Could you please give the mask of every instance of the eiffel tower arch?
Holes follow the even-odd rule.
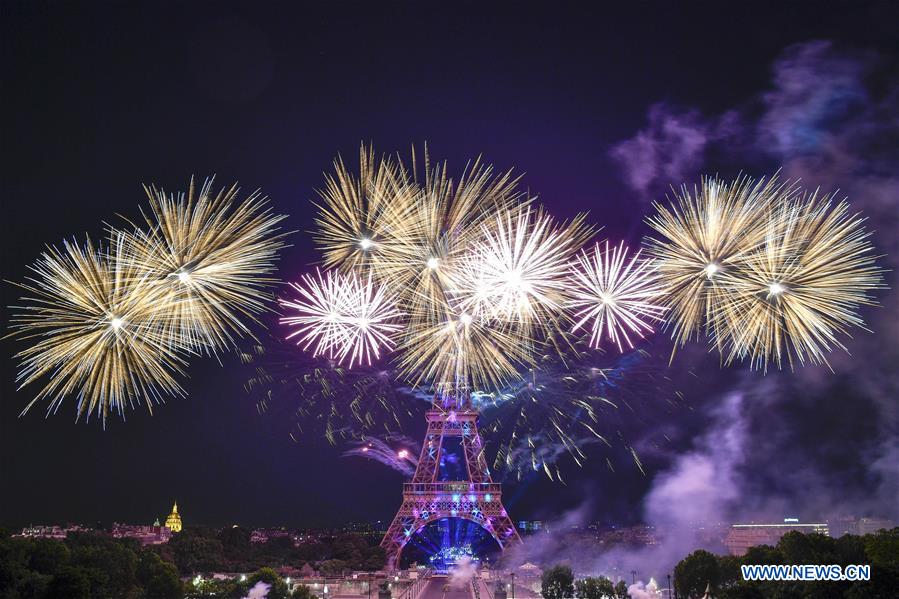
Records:
[[[411,482],[404,483],[402,504],[380,544],[386,551],[388,568],[399,568],[402,551],[413,535],[430,523],[443,518],[464,519],[475,523],[488,532],[502,549],[522,541],[502,503],[501,484],[493,482],[484,456],[481,438],[477,428],[478,412],[468,396],[461,400],[436,396],[426,414],[427,429],[417,468]],[[457,480],[444,480],[440,466],[447,439],[455,439],[461,442],[464,470],[458,472]]]

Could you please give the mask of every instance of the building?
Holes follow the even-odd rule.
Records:
[[[172,511],[167,518],[165,522],[165,527],[171,531],[172,533],[176,533],[182,531],[182,522],[178,509],[177,502],[175,502]]]
[[[527,533],[532,534],[543,530],[543,522],[539,520],[527,521],[529,520],[521,520],[517,522],[518,530],[523,533]]]
[[[873,534],[882,529],[889,530],[896,527],[896,524],[892,520],[880,518],[861,518],[857,524],[858,535]]]
[[[775,545],[786,532],[795,531],[807,534],[812,533],[829,534],[827,523],[801,523],[795,518],[785,518],[783,523],[759,524],[754,523],[742,524],[733,524],[725,539],[724,543],[731,555],[741,556],[745,554],[749,548],[760,545]]]
[[[130,538],[138,540],[143,545],[153,545],[165,543],[171,538],[172,532],[169,528],[161,525],[157,518],[152,525],[131,525],[114,523],[112,528],[111,535],[115,538]]]

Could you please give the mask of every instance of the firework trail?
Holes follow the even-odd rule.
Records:
[[[419,449],[416,442],[408,437],[401,435],[388,435],[384,439],[373,437],[360,441],[353,442],[352,447],[343,453],[342,457],[360,457],[376,461],[408,477],[413,475],[417,466]]]
[[[323,437],[331,445],[399,432],[408,428],[413,420],[421,416],[427,404],[420,399],[415,392],[397,382],[395,372],[390,369],[358,366],[352,369],[346,369],[333,361],[314,358],[297,350],[293,343],[273,337],[240,354],[241,359],[253,372],[244,388],[256,402],[257,411],[268,416],[273,426],[285,432],[296,442],[315,442]]]
[[[493,470],[519,479],[541,472],[553,480],[562,480],[562,460],[567,459],[579,466],[592,455],[622,446],[631,455],[636,468],[642,470],[638,454],[628,443],[625,429],[663,417],[683,403],[683,395],[665,372],[665,360],[638,349],[613,359],[592,351],[565,356],[547,355],[520,382],[497,393],[476,395],[482,415],[482,430],[487,431],[488,449],[493,455]]]

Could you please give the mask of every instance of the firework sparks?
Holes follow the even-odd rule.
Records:
[[[236,336],[252,335],[244,319],[253,320],[268,308],[266,290],[277,281],[272,275],[277,252],[283,247],[283,234],[278,234],[278,224],[286,217],[272,213],[267,199],[256,192],[240,202],[235,201],[239,191],[236,185],[212,194],[212,179],[206,180],[197,194],[192,178],[187,194],[169,195],[155,187],[144,188],[150,200],[150,212],[144,215],[149,230],[134,229],[123,246],[125,256],[165,292],[169,315],[167,326],[171,327],[170,335],[179,338],[195,350],[212,353],[234,345]]]
[[[826,355],[834,347],[846,349],[836,335],[847,334],[850,326],[865,327],[857,309],[863,305],[875,305],[870,292],[883,287],[881,271],[876,265],[872,247],[860,216],[850,214],[846,201],[833,205],[831,195],[818,198],[816,192],[809,197],[784,202],[770,210],[766,222],[764,244],[745,256],[733,273],[725,278],[730,291],[726,302],[719,306],[720,320],[728,324],[719,333],[722,338],[718,344],[727,346],[726,362],[746,358],[753,367],[767,369],[770,361],[780,368],[784,359],[793,367],[795,357],[802,364],[807,359],[813,364],[827,363]]]
[[[343,274],[329,272],[323,277],[318,271],[315,278],[305,274],[302,278],[302,285],[292,283],[291,287],[301,295],[297,300],[280,300],[281,306],[293,310],[298,314],[282,318],[280,322],[296,328],[287,338],[299,337],[298,345],[302,345],[305,350],[314,345],[314,355],[324,354],[340,363],[348,359],[349,368],[355,363],[371,364],[372,359],[378,359],[382,348],[392,349],[394,344],[391,338],[403,328],[396,320],[402,315],[395,306],[394,299],[385,292],[384,288],[375,286],[370,275],[364,280],[353,273]]]
[[[514,210],[503,210],[481,225],[481,233],[469,255],[465,259],[453,286],[454,293],[460,300],[461,309],[483,320],[498,320],[522,325],[530,332],[535,325],[552,329],[563,316],[563,311],[568,263],[587,238],[593,233],[592,229],[584,225],[584,215],[579,215],[573,222],[556,224],[541,208],[533,210],[528,206]]]
[[[665,308],[669,311],[664,328],[670,328],[677,346],[683,346],[702,331],[714,335],[715,328],[721,325],[716,318],[717,308],[727,300],[728,290],[721,279],[763,242],[765,237],[765,216],[770,206],[787,200],[795,194],[795,187],[778,181],[776,177],[756,182],[745,176],[728,183],[712,178],[704,178],[701,187],[690,192],[685,185],[669,208],[655,203],[656,214],[648,218],[647,223],[664,239],[650,239],[649,248],[660,278],[665,284]]]
[[[623,352],[623,344],[632,349],[631,335],[642,337],[653,330],[651,323],[661,321],[666,309],[656,303],[661,299],[661,292],[655,268],[650,260],[641,260],[639,251],[628,260],[628,250],[623,243],[611,248],[606,240],[604,252],[597,243],[591,255],[583,251],[571,269],[568,308],[573,311],[573,332],[591,325],[590,346],[598,348],[604,335]]]
[[[627,430],[638,421],[642,423],[665,416],[667,409],[672,409],[682,401],[681,393],[671,388],[677,383],[663,375],[664,361],[643,350],[636,350],[620,356],[610,361],[597,352],[570,353],[563,358],[557,355],[545,355],[522,379],[495,393],[475,395],[482,415],[482,429],[488,433],[493,449],[493,470],[522,479],[534,473],[542,473],[552,480],[562,480],[563,457],[580,466],[593,455],[607,453],[606,462],[613,469],[608,454],[631,460],[639,470],[641,463],[627,439]]]
[[[264,345],[253,346],[250,351],[241,354],[242,361],[253,368],[253,376],[247,381],[246,390],[256,400],[258,413],[271,415],[272,426],[289,428],[289,434],[295,442],[314,440],[321,436],[334,446],[342,441],[364,439],[376,434],[388,434],[407,427],[427,404],[410,389],[400,386],[392,370],[357,366],[352,369],[343,368],[333,361],[326,361],[298,352],[293,344],[279,338],[272,338]]]
[[[519,368],[532,362],[531,349],[533,344],[519,332],[512,332],[493,323],[480,321],[467,312],[453,310],[445,306],[443,318],[427,324],[417,323],[410,325],[398,363],[402,373],[411,380],[414,387],[426,381],[441,393],[464,393],[477,389],[495,389],[518,377]]]
[[[30,294],[23,298],[24,306],[16,307],[12,322],[14,336],[34,342],[16,356],[23,360],[17,379],[22,387],[45,378],[46,384],[24,410],[23,415],[38,401],[49,398],[48,414],[55,412],[67,396],[77,395],[77,416],[89,418],[93,411],[105,421],[110,410],[123,415],[124,409],[142,401],[152,410],[152,404],[172,395],[184,395],[175,375],[183,373],[182,342],[171,335],[169,305],[147,273],[136,268],[133,262],[122,258],[123,233],[111,231],[111,252],[102,251],[88,240],[84,247],[66,241],[62,249],[51,247],[31,267],[34,276],[20,286]]]
[[[365,440],[355,442],[352,447],[343,453],[343,457],[361,457],[379,462],[408,477],[412,476],[418,463],[417,451],[410,452],[408,447],[415,447],[416,443],[410,438],[400,435],[387,435],[385,439],[371,437]],[[398,450],[392,447],[399,444],[404,446]]]
[[[415,228],[415,208],[419,190],[399,163],[387,158],[376,161],[373,148],[360,148],[359,159],[360,166],[358,178],[350,172],[341,158],[334,160],[334,175],[326,175],[326,187],[318,193],[321,199],[316,220],[318,227],[314,235],[314,240],[323,253],[325,266],[347,271],[370,266],[376,276],[398,260],[396,253],[399,247],[408,242],[407,238]]]

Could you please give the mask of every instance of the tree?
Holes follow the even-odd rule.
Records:
[[[628,599],[629,595],[628,590],[628,586],[624,580],[619,580],[615,587],[615,596],[619,599]]]
[[[246,558],[250,551],[251,545],[250,539],[251,535],[250,531],[244,528],[237,526],[225,528],[218,534],[218,538],[222,545],[224,554],[227,558],[232,560]]]
[[[90,599],[91,595],[91,586],[89,580],[81,570],[67,565],[58,572],[51,582],[48,588],[48,593],[50,597],[64,597],[68,599]]]
[[[716,556],[704,550],[697,550],[689,555],[675,566],[675,581],[679,596],[690,599],[702,597],[707,587],[711,587],[712,591],[717,591],[720,575]]]
[[[899,527],[888,530],[881,530],[876,533],[863,536],[866,553],[872,565],[876,568],[881,568],[895,571],[899,571]]]
[[[337,559],[330,559],[323,562],[319,565],[319,569],[324,575],[331,576],[337,576],[342,575],[347,568],[347,564],[345,561]]]
[[[291,595],[291,599],[317,599],[317,597],[311,589],[305,585],[299,583],[296,587]]]
[[[136,575],[138,581],[144,589],[146,599],[177,599],[183,596],[183,589],[178,575],[178,571],[174,564],[164,561],[154,552],[146,550],[139,554]]]
[[[188,575],[203,571],[209,571],[217,569],[223,563],[223,551],[221,542],[217,539],[183,533],[179,533],[168,542],[173,551],[175,563],[182,575]]]
[[[613,583],[608,579],[604,577],[588,577],[575,582],[575,595],[580,599],[603,599],[615,596],[615,591]]]
[[[62,567],[68,565],[70,558],[70,552],[67,546],[61,541],[54,539],[35,539],[29,562],[30,569],[43,574],[53,575]]]
[[[542,578],[541,593],[545,599],[567,599],[574,596],[573,575],[571,568],[566,565],[557,565],[544,572]]]

